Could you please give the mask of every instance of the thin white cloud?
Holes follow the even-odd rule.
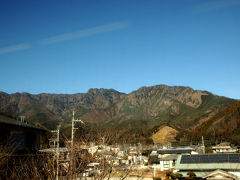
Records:
[[[1,48],[0,49],[0,54],[4,54],[11,53],[16,51],[20,51],[25,50],[33,47],[31,45],[26,43],[21,43],[23,44],[18,44],[14,45]]]
[[[196,8],[194,9],[199,12],[204,12],[213,11],[221,9],[228,8],[238,5],[240,5],[240,1],[238,0],[212,0],[202,4]]]
[[[42,44],[49,44],[61,42],[75,39],[83,37],[92,36],[90,35],[100,34],[104,33],[121,29],[125,28],[127,25],[127,23],[121,22],[117,22],[119,23],[114,23],[106,25],[94,27],[95,28],[86,29],[84,30],[67,33],[55,36],[40,40],[39,42]]]
[[[114,23],[106,25],[99,26],[92,28],[74,32],[67,33],[40,40],[38,42],[42,44],[49,44],[56,43],[79,38],[93,35],[97,34],[101,34],[104,33],[121,29],[125,28],[127,25],[127,23],[121,22],[116,22],[118,23]],[[10,46],[3,47],[1,48],[0,46],[0,55],[3,54],[12,53],[16,51],[20,51],[32,48],[33,47],[31,44],[25,43],[21,43],[23,44],[18,44]]]

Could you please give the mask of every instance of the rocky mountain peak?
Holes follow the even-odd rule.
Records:
[[[192,125],[202,121],[201,119],[207,118],[211,115],[215,114],[219,109],[224,108],[236,102],[236,100],[217,96],[205,91],[195,90],[189,87],[177,86],[155,85],[157,86],[143,87],[128,94],[121,93],[113,89],[94,88],[87,91],[87,93],[67,94],[49,94],[45,93],[34,95],[27,93],[21,93],[9,94],[0,92],[0,112],[2,112],[14,116],[24,115],[28,120],[37,122],[48,127],[53,127],[60,120],[67,124],[71,120],[72,110],[75,109],[76,118],[80,118],[84,121],[94,123],[100,123],[108,126],[110,123],[113,127],[125,129],[129,127],[130,134],[138,129],[143,134],[152,131],[152,128],[166,125],[170,127],[176,128],[180,133],[182,129],[191,129]],[[141,126],[143,124],[137,122],[144,122],[145,124],[143,130]]]

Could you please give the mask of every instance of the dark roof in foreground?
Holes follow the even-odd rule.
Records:
[[[190,153],[194,150],[190,148],[188,149],[169,149],[157,150],[157,153],[160,154],[179,154]]]
[[[180,155],[177,160],[176,164],[175,169],[184,170],[213,170],[217,169],[228,170],[240,170],[240,154],[234,153],[230,153],[232,154],[212,154],[192,155]]]
[[[20,121],[3,115],[0,115],[0,124],[12,125],[17,126],[28,128],[36,129],[37,130],[46,131],[45,129],[34,126]]]
[[[203,163],[229,163],[227,162],[234,163],[240,163],[240,154],[234,153],[232,154],[211,154],[193,155],[190,156],[186,155],[182,155],[181,162],[181,164],[186,164]]]

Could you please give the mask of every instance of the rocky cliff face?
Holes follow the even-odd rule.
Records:
[[[94,123],[100,123],[104,125],[105,127],[111,125],[112,128],[122,129],[126,129],[127,126],[141,129],[141,132],[146,136],[151,136],[151,134],[156,127],[167,125],[179,131],[184,130],[190,130],[198,124],[202,123],[221,109],[230,105],[236,102],[236,100],[217,96],[205,91],[194,90],[190,87],[158,85],[159,86],[143,87],[129,94],[121,93],[112,89],[90,89],[87,93],[69,94],[46,94],[46,93],[35,95],[24,93],[7,94],[2,92],[0,94],[0,111],[13,116],[25,115],[28,120],[38,122],[46,126],[54,126],[57,121],[68,123],[71,119],[71,113],[74,108],[76,116],[84,121]],[[145,126],[143,130],[140,123],[137,122],[144,122]],[[131,128],[129,128],[129,132],[123,131],[126,133],[131,133]]]
[[[202,95],[210,95],[210,93],[199,91],[200,90],[195,91],[191,88],[187,87],[181,87],[177,86],[175,87],[171,87],[163,85],[148,87],[143,87],[138,90],[133,92],[126,96],[122,98],[120,102],[116,105],[115,109],[116,113],[116,117],[128,119],[131,118],[137,119],[136,118],[144,119],[153,117],[156,118],[160,116],[165,113],[178,116],[181,112],[181,106],[185,106],[191,109],[197,109],[202,103]]]
[[[84,121],[95,122],[102,121],[108,119],[108,115],[102,111],[106,108],[119,101],[125,94],[116,91],[112,89],[90,89],[87,93],[71,94],[50,94],[42,93],[44,94],[33,95],[26,93],[22,93],[8,94],[1,92],[0,95],[0,111],[10,115],[17,116],[24,115],[28,120],[33,121],[37,121],[46,125],[48,125],[48,121],[64,121],[71,120],[71,116],[72,110],[76,110],[76,116],[79,117],[85,116]]]
[[[110,108],[110,112],[115,112],[111,114],[113,119],[117,119],[121,122],[131,120],[148,120],[151,124],[151,128],[158,125],[162,125],[166,124],[179,130],[184,128],[189,129],[193,128],[195,124],[202,123],[201,119],[202,120],[207,118],[211,116],[217,112],[220,108],[226,107],[237,101],[228,98],[216,96],[210,93],[205,91],[193,90],[192,88],[179,86],[171,87],[163,85],[148,87],[143,87],[138,90],[131,93],[125,96],[116,104]]]

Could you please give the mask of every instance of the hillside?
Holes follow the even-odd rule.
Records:
[[[193,90],[192,88],[179,86],[171,87],[163,85],[157,85],[159,86],[144,87],[125,96],[116,104],[109,108],[108,112],[111,112],[111,116],[113,120],[106,123],[106,126],[117,131],[122,140],[123,139],[128,142],[134,142],[138,139],[144,139],[144,137],[151,137],[153,133],[157,131],[162,127],[166,125],[178,131],[177,139],[182,139],[187,134],[192,131],[194,127],[210,118],[221,109],[226,107],[238,101],[229,98],[217,96],[205,91]],[[147,138],[144,142],[149,141]]]
[[[124,94],[111,89],[108,90],[104,89],[90,89],[87,93],[69,94],[48,94],[44,93],[42,94],[34,95],[27,93],[21,93],[9,94],[0,92],[0,111],[13,116],[17,116],[24,115],[30,121],[36,121],[50,128],[55,128],[57,122],[66,122],[71,120],[72,110],[75,110],[77,117],[81,117],[84,121],[89,122],[93,122],[95,123],[104,121],[109,118],[107,114],[103,110],[113,104],[119,101],[119,100]]]
[[[25,115],[28,121],[37,122],[51,129],[55,128],[57,122],[61,122],[66,128],[71,120],[71,113],[73,109],[76,111],[76,118],[80,118],[84,121],[90,123],[98,124],[97,127],[103,129],[108,130],[109,132],[117,134],[116,141],[127,142],[133,143],[139,141],[150,142],[150,138],[159,128],[166,125],[179,132],[177,139],[191,132],[197,126],[215,115],[218,111],[231,105],[238,101],[228,98],[214,95],[206,91],[194,90],[188,87],[159,85],[150,87],[143,87],[129,94],[124,94],[112,89],[90,89],[87,93],[69,94],[42,94],[34,95],[27,93],[21,93],[9,94],[0,92],[0,112],[15,116]]]
[[[167,144],[171,142],[174,142],[175,140],[175,138],[178,132],[174,129],[170,127],[166,126],[164,126],[160,128],[157,132],[152,135],[153,142],[156,143],[163,144]]]
[[[236,104],[230,106],[220,111],[212,117],[200,125],[195,128],[189,135],[189,140],[195,140],[199,139],[203,136],[207,139],[214,141],[218,139],[223,139],[227,138],[232,140],[232,142],[236,144],[240,144],[240,103],[236,103]]]

